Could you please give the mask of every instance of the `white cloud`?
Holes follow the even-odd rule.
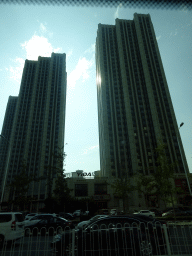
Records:
[[[46,26],[42,23],[40,23],[40,32],[44,33],[48,31],[47,30]]]
[[[156,38],[157,42],[161,37],[161,35],[157,37]]]
[[[45,34],[50,38],[54,37],[53,36],[53,32],[49,31],[48,31],[47,27],[47,23],[40,23],[39,20],[37,20],[40,24],[39,28],[39,32],[41,35],[45,35]]]
[[[122,6],[122,4],[120,3],[117,8],[115,13],[114,16],[115,20],[117,18],[119,18],[119,11]]]
[[[67,62],[73,53],[73,50],[72,49],[70,50],[66,53],[66,60]]]
[[[87,54],[85,53],[95,53],[95,43],[91,45],[91,47],[84,51],[86,52],[83,53]]]
[[[175,28],[175,32],[171,32],[169,36],[169,37],[174,36],[176,36],[178,34],[178,30],[176,29]]]
[[[50,42],[49,43],[48,39],[42,36],[34,35],[30,40],[26,41],[22,44],[21,43],[22,48],[26,50],[27,59],[32,60],[37,60],[38,58],[38,56],[49,57],[50,57],[52,52],[58,52],[62,50],[63,49],[59,48],[54,49]]]
[[[88,70],[92,67],[93,63],[93,59],[92,58],[89,62],[84,56],[83,58],[80,58],[76,67],[70,74],[67,81],[67,86],[71,88],[75,88],[75,85],[78,79],[79,80],[81,77],[83,80],[84,81],[89,78],[89,75]]]
[[[93,150],[99,148],[99,145],[95,145],[97,146],[88,147],[90,148],[84,150],[83,155],[88,153]]]
[[[52,52],[62,52],[62,49],[58,47],[56,48],[53,47],[46,37],[42,36],[39,36],[35,34],[35,35],[31,36],[33,37],[27,41],[26,41],[23,43],[21,43],[21,47],[25,50],[25,55],[27,59],[32,60],[37,60],[38,58],[38,56],[46,57],[50,57]],[[18,82],[20,82],[21,81],[22,73],[24,65],[25,59],[21,58],[17,58],[11,61],[15,62],[14,63],[14,65],[9,68],[6,68],[7,71],[10,71],[11,75],[10,74],[10,78]]]

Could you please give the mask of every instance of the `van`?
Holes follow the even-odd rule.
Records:
[[[0,248],[3,246],[4,242],[14,241],[19,239],[23,237],[24,235],[24,219],[22,213],[18,212],[0,212]]]

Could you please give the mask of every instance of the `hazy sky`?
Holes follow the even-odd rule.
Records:
[[[2,129],[4,116],[9,95],[17,96],[19,92],[22,72],[25,59],[36,60],[38,56],[50,57],[52,52],[63,53],[67,53],[67,95],[66,114],[65,137],[65,151],[67,155],[65,168],[67,172],[72,172],[79,169],[89,173],[100,169],[99,154],[96,81],[95,66],[95,43],[98,23],[115,25],[115,18],[126,19],[133,19],[134,12],[145,14],[149,13],[152,19],[169,87],[178,124],[185,122],[180,131],[190,171],[192,173],[192,77],[192,11],[190,11],[183,5],[180,10],[174,10],[136,9],[126,8],[121,4],[113,8],[69,7],[44,6],[0,5],[0,43],[1,47],[0,70],[0,85],[1,89],[0,104],[0,129]]]

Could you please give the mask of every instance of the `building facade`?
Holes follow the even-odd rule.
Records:
[[[150,15],[134,14],[133,20],[126,20],[116,19],[116,25],[105,25],[99,24],[97,33],[96,44],[96,73],[98,104],[98,111],[99,133],[101,171],[103,176],[119,178],[125,177],[129,178],[136,174],[150,175],[150,172],[154,171],[156,167],[156,160],[154,151],[159,142],[167,144],[166,154],[172,163],[179,162],[174,172],[183,175],[189,172],[171,99],[154,30]]]
[[[27,195],[37,202],[45,199],[52,192],[56,175],[55,169],[57,166],[57,159],[53,156],[59,152],[63,153],[64,149],[65,112],[66,104],[66,88],[67,84],[66,61],[66,55],[52,53],[51,58],[43,57],[39,57],[37,61],[26,60],[23,72],[19,94],[15,108],[13,123],[11,128],[11,132],[8,137],[6,133],[8,129],[4,127],[7,118],[5,118],[2,132],[1,134],[8,140],[9,144],[7,151],[7,168],[1,169],[1,173],[4,177],[1,181],[8,185],[12,182],[17,175],[23,170],[27,173],[28,177],[35,177],[37,181],[31,181]],[[5,198],[4,192],[4,200],[15,199],[16,196],[13,190],[9,189],[9,198]]]
[[[96,205],[97,211],[98,212],[99,212],[103,209],[117,209],[119,212],[123,210],[123,207],[119,207],[118,200],[120,199],[115,198],[114,194],[114,190],[109,182],[108,177],[101,177],[100,175],[100,171],[95,171],[91,176],[87,175],[88,173],[79,170],[77,171],[72,173],[72,175],[66,179],[68,187],[71,191],[70,193],[72,197],[77,199],[79,200],[83,199],[85,202],[91,200]],[[87,210],[90,210],[88,203],[87,205]]]
[[[13,126],[13,122],[15,114],[16,105],[17,103],[18,97],[10,96],[9,97],[7,105],[6,110],[4,121],[1,133],[2,136],[0,138],[0,191],[1,201],[3,196],[2,192],[4,191],[5,185],[6,172],[7,166],[7,162],[6,160],[9,156],[10,151],[9,150],[9,143],[11,135],[12,128]]]

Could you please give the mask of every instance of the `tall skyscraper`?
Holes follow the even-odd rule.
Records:
[[[6,171],[7,167],[7,163],[6,159],[8,158],[9,150],[9,143],[12,129],[16,106],[18,98],[18,97],[9,96],[3,125],[1,133],[2,136],[0,138],[0,197],[1,199],[0,200],[2,200],[2,193],[4,189],[5,185]]]
[[[98,112],[100,155],[101,171],[103,176],[114,177],[130,177],[134,174],[141,173],[145,175],[150,174],[150,170],[155,170],[156,162],[154,151],[159,141],[167,144],[166,155],[174,162],[178,161],[178,165],[174,171],[179,174],[188,172],[188,168],[183,148],[169,91],[158,46],[153,26],[150,15],[134,14],[134,20],[126,20],[116,19],[116,25],[98,25],[96,44],[96,71],[98,102]]]
[[[43,57],[39,57],[37,61],[26,60],[23,72],[19,95],[18,98],[10,98],[8,105],[2,131],[2,135],[6,138],[9,146],[6,151],[8,167],[5,163],[1,171],[1,190],[13,181],[14,177],[20,173],[23,165],[28,177],[45,177],[41,181],[35,182],[31,182],[27,195],[38,201],[45,199],[48,194],[47,178],[54,180],[55,175],[52,171],[50,174],[48,166],[56,166],[57,162],[52,155],[60,150],[64,150],[65,109],[66,107],[66,88],[67,84],[66,61],[66,55],[52,53],[51,58]],[[14,192],[9,190],[9,199],[14,199]],[[1,139],[1,147],[6,143]],[[13,124],[7,122],[13,119]],[[10,107],[14,104],[15,108]],[[10,128],[11,132],[7,134]],[[4,198],[6,201],[8,198]]]

